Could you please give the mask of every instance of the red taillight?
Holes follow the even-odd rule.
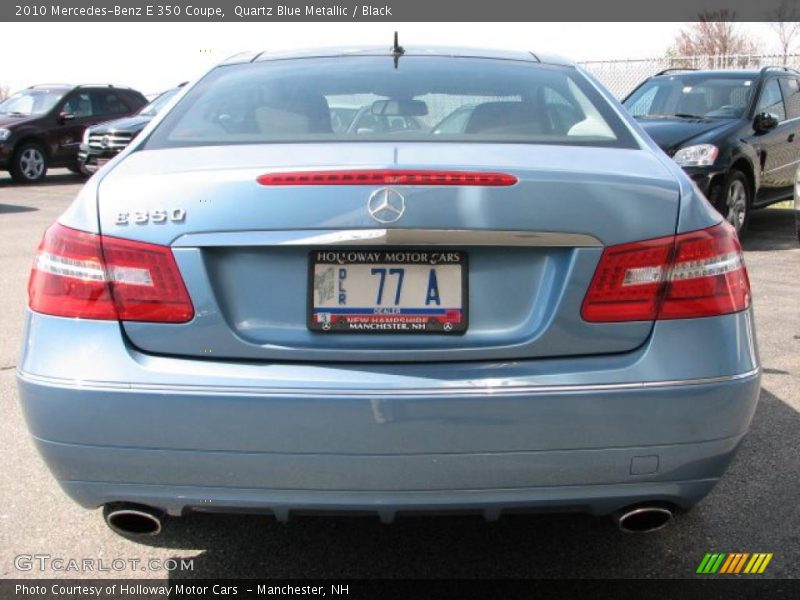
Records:
[[[609,322],[706,317],[742,311],[750,305],[750,287],[739,244],[732,226],[724,223],[708,229],[640,242],[609,247],[605,249],[585,297],[581,313],[584,320],[592,322]]]
[[[666,237],[640,242],[608,247],[604,251],[593,278],[583,304],[582,315],[585,320],[594,322],[619,321],[652,320],[657,316],[665,272],[672,254],[674,237]]]
[[[740,245],[732,226],[725,223],[717,227],[677,236],[674,261],[669,274],[669,279],[659,315],[660,319],[686,318],[719,315],[741,311],[750,305],[750,287]]]
[[[194,310],[171,251],[168,247],[86,233],[56,224],[48,229],[38,249],[29,280],[29,306],[34,311],[52,315],[95,319],[181,323],[193,318]]]
[[[48,229],[38,249],[30,276],[28,288],[30,308],[35,311],[53,315],[99,319],[117,319],[117,314],[111,297],[103,262],[99,236],[70,229],[56,224]]]
[[[270,186],[329,185],[422,185],[433,186],[437,185],[456,186],[510,186],[517,183],[517,177],[508,174],[492,172],[448,171],[432,170],[382,170],[341,170],[319,171],[300,171],[280,173],[270,173],[259,176],[257,180],[260,184]]]

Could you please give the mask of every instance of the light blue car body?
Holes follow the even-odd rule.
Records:
[[[703,229],[722,221],[685,174],[653,144],[606,90],[593,82],[635,137],[639,149],[621,149],[513,144],[389,143],[252,145],[150,150],[140,148],[165,115],[161,114],[135,142],[89,182],[59,222],[75,229],[171,246],[196,310],[192,322],[174,325],[69,319],[28,312],[18,375],[21,403],[35,443],[65,492],[86,508],[123,500],[158,507],[175,516],[189,510],[246,510],[271,512],[283,520],[294,510],[369,510],[388,520],[403,511],[472,509],[493,517],[508,509],[563,509],[605,514],[636,503],[661,502],[688,509],[710,491],[722,475],[747,430],[756,407],[760,373],[751,309],[718,317],[631,323],[588,323],[580,319],[580,306],[604,246]],[[425,240],[452,231],[529,234],[529,242],[516,245],[455,245],[470,255],[470,325],[464,336],[320,335],[305,329],[308,252],[336,237],[368,232],[378,244],[391,244],[394,229]],[[373,185],[264,190],[254,179],[267,170],[330,168],[437,168],[499,170],[517,176],[521,184],[508,188],[407,188],[405,217],[396,224],[376,226],[365,207]],[[184,222],[137,227],[116,224],[117,213],[179,206],[188,212]],[[505,53],[488,58],[535,61],[536,57]],[[561,60],[538,58],[544,62],[574,68]]]

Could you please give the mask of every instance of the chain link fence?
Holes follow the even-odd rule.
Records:
[[[621,99],[642,81],[660,71],[667,69],[687,68],[704,70],[709,69],[756,69],[766,66],[786,66],[800,70],[800,54],[795,53],[787,56],[762,54],[756,55],[746,55],[668,56],[651,58],[602,61],[586,61],[579,64],[593,74],[616,96]]]

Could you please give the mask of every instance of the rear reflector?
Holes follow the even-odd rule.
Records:
[[[125,240],[83,232],[55,224],[47,230],[38,250],[29,280],[29,306],[34,311],[57,316],[97,319],[181,323],[191,320],[194,310],[169,247]]]
[[[708,229],[645,241],[608,247],[604,251],[583,303],[581,314],[584,320],[592,322],[611,322],[704,317],[727,314],[743,310],[750,305],[750,287],[738,240],[732,227],[727,222]]]
[[[256,179],[260,184],[268,186],[333,185],[419,185],[434,186],[438,185],[453,186],[486,186],[493,187],[510,186],[517,183],[517,177],[509,174],[490,172],[447,171],[431,170],[333,170],[329,171],[303,171],[263,174]]]

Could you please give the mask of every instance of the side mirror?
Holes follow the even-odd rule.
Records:
[[[762,134],[775,129],[779,123],[778,119],[774,114],[763,112],[756,115],[754,119],[753,126],[756,133]]]
[[[75,115],[71,113],[65,112],[61,112],[58,117],[59,122],[63,124],[67,122],[73,121],[75,119]]]

